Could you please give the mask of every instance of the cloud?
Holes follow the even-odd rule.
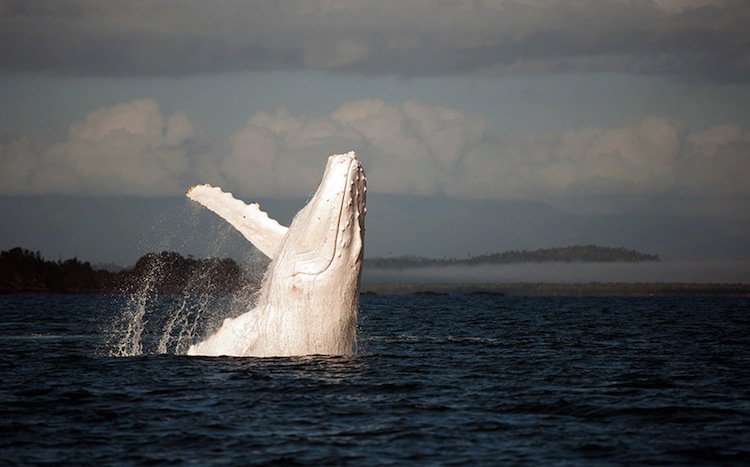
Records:
[[[222,170],[227,179],[246,190],[258,190],[275,195],[287,194],[305,196],[311,193],[318,180],[309,174],[318,174],[321,169],[321,156],[353,149],[358,151],[366,162],[372,190],[383,192],[428,195],[444,192],[454,175],[453,170],[459,167],[458,160],[467,150],[467,146],[475,142],[480,142],[489,125],[483,117],[466,115],[454,109],[426,105],[411,101],[400,103],[388,103],[378,100],[364,100],[345,103],[328,116],[313,118],[292,114],[283,108],[274,113],[259,113],[253,116],[234,139],[230,155],[222,161]]]
[[[221,173],[237,190],[277,196],[306,196],[314,190],[323,155],[353,149],[358,151],[367,169],[370,190],[374,192],[430,196],[435,195],[465,198],[543,198],[567,196],[695,194],[750,194],[748,183],[750,133],[737,126],[719,127],[695,133],[678,120],[659,117],[648,117],[619,128],[590,127],[555,133],[505,134],[480,115],[469,115],[454,109],[411,101],[392,103],[376,100],[362,100],[345,103],[329,115],[314,118],[294,114],[284,108],[272,113],[256,113],[235,137],[229,155],[221,161]]]
[[[201,132],[184,114],[176,113],[168,117],[163,115],[157,103],[150,99],[141,99],[94,111],[70,127],[66,141],[44,148],[35,147],[29,140],[22,139],[0,147],[0,188],[3,194],[37,194],[56,193],[89,195],[94,194],[121,194],[147,196],[174,194],[184,190],[184,178],[200,169],[203,165],[196,161],[206,146]]]
[[[377,2],[313,0],[247,3],[239,0],[167,2],[17,1],[0,3],[0,70],[113,76],[177,74],[248,70],[310,69],[343,72],[412,75],[432,75],[442,73],[533,73],[579,71],[619,71],[631,73],[654,73],[715,81],[747,82],[749,78],[750,6],[743,0],[518,0],[451,2],[382,0]]]
[[[699,194],[718,194],[722,195],[745,194],[750,193],[749,181],[750,177],[750,133],[737,125],[726,125],[691,134],[686,138],[688,146],[685,157],[685,162],[678,170],[679,178],[683,180],[686,189]]]
[[[311,117],[281,108],[273,112],[258,112],[225,144],[212,143],[186,115],[178,112],[166,117],[153,99],[141,99],[93,111],[82,120],[71,125],[66,140],[43,148],[26,138],[0,145],[0,195],[57,193],[91,195],[177,196],[195,182],[215,183],[244,197],[306,197],[315,190],[327,154],[357,150],[367,170],[370,192],[379,193],[465,198],[546,199],[572,197],[681,195],[700,196],[750,196],[750,132],[735,124],[694,131],[678,120],[653,116],[614,128],[594,126],[550,133],[507,134],[483,117],[451,108],[411,101],[389,102],[373,99],[347,102],[327,115]]]

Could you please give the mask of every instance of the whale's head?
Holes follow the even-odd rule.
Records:
[[[267,302],[283,316],[282,320],[303,320],[303,326],[311,331],[309,335],[319,339],[326,334],[347,336],[341,346],[348,347],[350,353],[356,331],[356,312],[358,301],[358,292],[364,243],[364,229],[366,182],[364,171],[354,152],[330,156],[321,182],[315,193],[303,209],[296,214],[277,255],[266,276]]]
[[[322,180],[315,193],[303,209],[298,212],[291,225],[280,253],[278,263],[289,265],[291,269],[286,272],[303,280],[310,279],[337,281],[339,275],[351,276],[353,272],[359,272],[363,250],[366,180],[363,169],[354,152],[341,155],[334,155],[329,157]]]

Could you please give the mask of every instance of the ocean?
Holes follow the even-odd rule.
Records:
[[[153,302],[142,318],[143,326],[131,356],[114,356],[124,329],[114,324],[133,311],[133,298],[117,295],[0,295],[0,464],[17,465],[39,464],[356,465],[637,465],[737,465],[750,463],[750,298],[648,297],[591,298],[482,296],[362,296],[360,305],[357,355],[352,357],[246,358],[203,358],[180,355],[181,341],[165,341],[165,324],[185,300],[167,297]]]

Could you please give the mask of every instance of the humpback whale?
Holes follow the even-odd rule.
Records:
[[[257,203],[248,205],[218,188],[207,185],[198,185],[188,189],[187,196],[219,215],[237,229],[257,248],[272,260],[265,273],[255,308],[233,319],[227,318],[215,334],[189,348],[188,355],[226,356],[294,356],[320,354],[331,355],[351,355],[356,344],[356,329],[359,289],[364,243],[364,229],[366,182],[364,171],[354,152],[329,156],[322,180],[313,197],[296,215],[288,228],[268,216]]]

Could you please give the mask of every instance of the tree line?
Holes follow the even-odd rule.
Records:
[[[133,267],[116,272],[95,268],[88,262],[82,262],[76,258],[54,261],[45,260],[39,253],[18,247],[0,253],[0,293],[34,292],[75,293],[132,292],[145,289],[155,293],[226,293],[250,286],[257,286],[254,281],[248,278],[242,267],[230,258],[195,259],[191,257],[186,258],[175,252],[148,253],[139,259]]]
[[[416,256],[382,257],[369,258],[364,260],[364,267],[387,269],[410,268],[442,266],[527,263],[572,262],[587,262],[591,263],[612,262],[635,262],[660,261],[658,256],[620,247],[605,247],[594,245],[574,245],[572,246],[531,250],[514,250],[468,257],[463,259],[449,258],[436,259]]]

